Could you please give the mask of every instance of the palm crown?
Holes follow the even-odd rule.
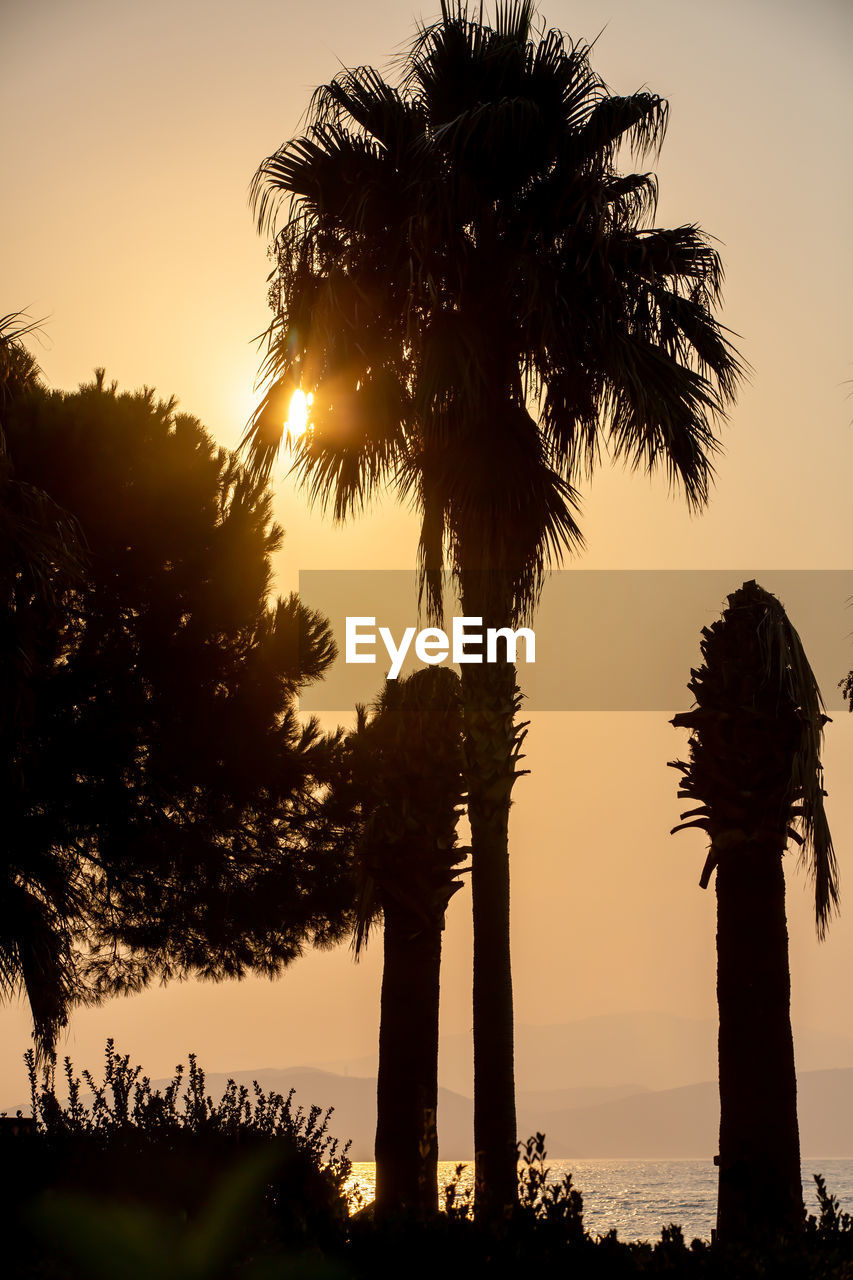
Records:
[[[420,564],[436,605],[442,563],[503,570],[520,613],[533,604],[545,565],[577,540],[575,479],[597,461],[602,440],[615,457],[650,470],[662,462],[694,506],[707,499],[717,419],[732,396],[742,367],[710,309],[718,298],[723,273],[718,255],[696,226],[655,230],[656,181],[650,173],[619,175],[616,154],[626,141],[640,157],[661,144],[667,104],[649,92],[614,97],[589,65],[589,49],[553,30],[534,38],[532,3],[501,4],[493,29],[469,17],[466,7],[442,4],[442,20],[421,30],[394,86],[369,67],[345,71],[315,93],[307,131],[264,161],[254,178],[253,195],[261,228],[272,224],[281,196],[290,197],[287,216],[274,241],[273,308],[265,370],[270,385],[247,433],[256,468],[268,470],[280,445],[289,396],[298,384],[313,389],[312,429],[300,445],[297,465],[312,495],[343,519],[389,481],[414,500],[421,516]]]
[[[386,681],[369,715],[364,706],[358,706],[356,730],[349,739],[352,778],[362,806],[363,826],[357,849],[358,895],[353,945],[357,956],[366,943],[377,912],[390,908],[406,918],[414,933],[425,928],[443,929],[446,909],[452,896],[462,887],[460,867],[469,851],[457,844],[457,827],[465,798],[461,700],[458,675],[447,667],[426,668],[398,681]]]
[[[703,630],[701,667],[691,672],[690,688],[697,708],[674,716],[673,725],[692,729],[689,763],[672,762],[683,775],[679,796],[701,802],[699,807],[684,813],[675,831],[695,826],[707,831],[713,842],[699,883],[706,887],[724,849],[737,849],[750,838],[769,837],[771,846],[780,856],[790,838],[801,847],[801,860],[814,883],[816,926],[821,939],[838,904],[838,868],[824,805],[824,776],[821,758],[824,725],[828,722],[822,696],[798,635],[779,600],[751,580],[728,597],[728,606],[721,619]]]

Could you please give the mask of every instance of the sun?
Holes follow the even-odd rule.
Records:
[[[291,440],[295,440],[304,435],[308,427],[310,407],[314,398],[311,392],[306,393],[300,389],[296,389],[291,397],[285,429]]]

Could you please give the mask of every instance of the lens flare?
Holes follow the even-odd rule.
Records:
[[[313,394],[297,389],[293,394],[289,405],[288,416],[285,426],[288,436],[294,441],[304,435],[308,427],[310,406],[313,402]]]

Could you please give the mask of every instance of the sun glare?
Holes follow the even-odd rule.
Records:
[[[285,427],[290,438],[294,440],[302,436],[307,431],[310,407],[313,402],[313,394],[297,389],[293,394],[289,405],[288,416]]]

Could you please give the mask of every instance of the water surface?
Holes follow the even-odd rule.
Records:
[[[560,1179],[571,1172],[573,1184],[583,1194],[585,1226],[592,1235],[602,1235],[615,1228],[621,1240],[658,1240],[662,1227],[678,1223],[688,1241],[695,1237],[709,1239],[716,1212],[717,1170],[709,1160],[691,1160],[586,1159],[548,1161],[552,1178]],[[842,1210],[853,1213],[853,1159],[829,1158],[806,1158],[803,1162],[803,1186],[807,1213],[817,1213],[813,1174],[823,1174],[829,1191],[840,1200]],[[350,1186],[367,1203],[374,1198],[375,1165],[371,1162],[355,1162]],[[439,1163],[439,1186],[444,1187],[454,1176],[456,1162]],[[473,1187],[473,1164],[466,1164],[459,1181],[459,1192]]]

